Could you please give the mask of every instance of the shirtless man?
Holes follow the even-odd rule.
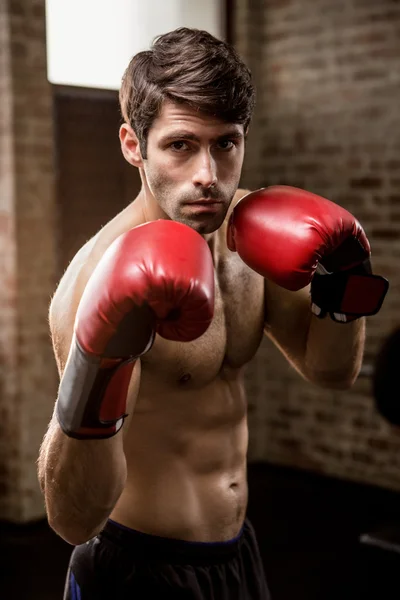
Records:
[[[42,444],[38,464],[50,527],[74,547],[67,578],[65,599],[141,598],[266,600],[269,596],[254,532],[246,516],[247,499],[246,462],[248,435],[243,370],[258,349],[264,330],[302,377],[316,384],[342,390],[354,384],[362,361],[366,315],[377,311],[385,291],[385,280],[368,274],[369,245],[361,226],[348,212],[333,203],[301,190],[284,186],[249,192],[238,188],[247,134],[254,103],[254,91],[249,71],[232,48],[205,32],[183,28],[157,38],[150,51],[134,56],[121,83],[120,101],[124,122],[119,130],[123,157],[140,171],[143,186],[137,198],[80,249],[61,279],[50,306],[50,328],[61,381],[54,414]],[[317,263],[324,274],[315,274]]]

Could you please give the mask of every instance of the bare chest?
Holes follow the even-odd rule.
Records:
[[[239,369],[251,360],[258,348],[262,337],[264,318],[264,294],[263,279],[244,264],[237,255],[231,254],[229,258],[216,261],[215,270],[216,295],[213,321],[207,331],[199,339],[186,343],[172,342],[157,336],[151,351],[142,360],[142,379],[146,380],[146,373],[151,377],[156,377],[158,384],[202,387],[212,381],[224,369]]]

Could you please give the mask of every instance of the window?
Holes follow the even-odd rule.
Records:
[[[185,26],[205,29],[216,36],[222,38],[224,29],[223,8],[225,2],[221,0],[46,0],[47,54],[48,80],[54,84],[88,87],[115,90],[119,89],[123,73],[131,57],[137,52],[148,48],[154,37],[180,26]]]

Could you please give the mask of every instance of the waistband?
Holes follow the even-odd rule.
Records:
[[[246,518],[241,529],[237,536],[227,541],[217,542],[201,542],[162,537],[156,535],[144,533],[127,527],[109,519],[99,536],[110,540],[136,558],[144,560],[164,560],[171,562],[187,563],[201,561],[211,562],[224,560],[237,554],[245,536],[251,534],[252,527]]]

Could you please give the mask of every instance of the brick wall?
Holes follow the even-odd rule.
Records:
[[[43,514],[43,499],[38,486],[36,467],[39,446],[51,415],[57,389],[56,370],[49,338],[47,315],[49,302],[54,289],[56,257],[54,167],[53,108],[51,87],[47,80],[45,36],[45,0],[12,0],[10,4],[14,118],[13,129],[15,156],[15,224],[17,249],[18,389],[20,444],[19,464],[20,468],[19,494],[16,506],[20,520],[27,520]]]
[[[55,286],[54,169],[53,158],[54,150],[51,88],[46,78],[45,27],[44,0],[14,0],[0,4],[0,57],[1,117],[0,144],[1,148],[0,169],[1,208],[0,221],[1,265],[0,320],[1,324],[0,411],[1,415],[0,448],[0,518],[21,521],[30,520],[43,515],[43,499],[39,489],[36,472],[36,462],[39,446],[51,414],[57,388],[56,371],[48,334],[47,312],[50,298]]]
[[[14,231],[14,162],[12,124],[12,115],[13,111],[12,100],[11,67],[10,36],[10,19],[4,3],[0,3],[0,95],[1,99],[0,110],[0,275],[1,279],[0,292],[0,515],[4,514],[12,496],[16,495],[15,484],[17,465],[13,460],[18,454],[19,443],[17,421],[18,415],[14,409],[16,393],[16,331],[15,272],[16,250]]]
[[[76,88],[55,88],[55,136],[57,140],[57,224],[58,236],[57,259],[57,271],[59,278],[75,254],[86,241],[135,198],[141,187],[141,183],[138,170],[129,165],[121,153],[118,131],[121,119],[117,93],[103,90],[80,90]]]
[[[296,185],[324,195],[353,211],[364,225],[372,243],[375,269],[391,280],[391,291],[380,314],[369,320],[366,362],[371,362],[380,342],[399,321],[399,276],[400,121],[399,101],[400,55],[400,3],[392,0],[318,0],[235,0],[235,43],[252,68],[258,85],[258,101],[242,182],[252,188],[278,183]],[[44,515],[43,500],[38,487],[35,464],[39,445],[49,419],[57,389],[57,377],[48,335],[47,309],[56,281],[83,236],[89,236],[107,216],[122,180],[123,205],[132,197],[136,181],[127,182],[134,170],[127,171],[105,152],[98,161],[86,146],[87,155],[99,169],[110,161],[120,174],[108,205],[102,202],[100,211],[78,231],[74,222],[80,225],[86,209],[81,202],[68,214],[68,203],[59,196],[56,208],[52,93],[46,77],[44,0],[14,0],[0,4],[0,251],[0,519],[27,521]],[[324,392],[302,381],[267,340],[248,370],[247,384],[250,397],[250,459],[261,459],[400,489],[400,436],[375,412],[368,377],[361,377],[350,392]],[[96,193],[85,194],[82,176],[77,185],[88,207],[96,208]]]
[[[135,197],[140,185],[138,173],[128,166],[121,155],[117,133],[119,120],[118,95],[90,92],[84,97],[79,93],[58,97],[47,80],[45,33],[45,0],[13,0],[0,3],[0,276],[0,519],[24,522],[44,517],[44,501],[38,485],[36,464],[40,444],[49,422],[57,393],[58,377],[50,340],[47,316],[49,303],[57,283],[69,261],[85,241]]]
[[[383,339],[400,322],[400,3],[395,0],[282,0],[235,0],[235,44],[253,71],[258,91],[257,109],[249,140],[242,184],[247,187],[255,188],[278,183],[299,186],[329,198],[353,212],[363,224],[372,245],[374,269],[390,279],[390,292],[380,313],[369,319],[365,363],[367,369]],[[349,392],[326,392],[306,383],[290,368],[267,339],[248,371],[247,382],[251,405],[250,427],[251,431],[250,459],[263,459],[400,490],[400,435],[376,413],[371,394],[371,381],[363,375]]]

